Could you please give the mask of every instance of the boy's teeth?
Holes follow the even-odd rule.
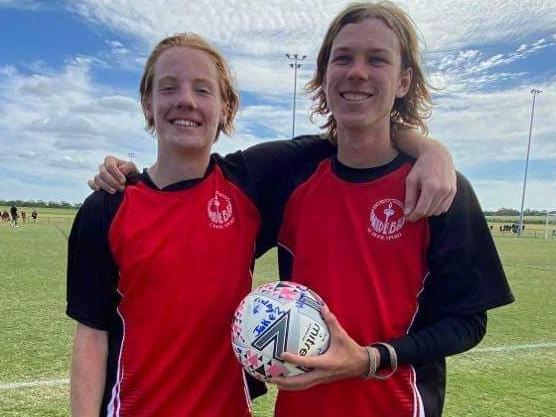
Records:
[[[173,121],[173,124],[181,126],[190,127],[194,127],[198,126],[198,123],[188,120],[179,119]]]
[[[364,100],[370,97],[370,94],[362,93],[342,93],[342,97],[345,99],[353,101],[359,101]]]

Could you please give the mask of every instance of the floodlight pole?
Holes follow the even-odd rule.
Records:
[[[296,53],[297,54],[292,54],[286,53],[285,56],[290,60],[295,61],[289,64],[294,70],[294,80],[293,101],[292,124],[292,138],[296,137],[295,136],[295,124],[296,102],[296,95],[297,77],[297,73],[302,64],[300,61],[304,60],[306,57],[306,55],[300,56]]]
[[[548,228],[550,212],[547,208],[546,220],[545,229],[545,240],[549,239],[548,238]]]
[[[131,162],[133,163],[133,158],[136,156],[134,152],[128,152],[128,157],[129,157]]]
[[[532,89],[530,92],[533,94],[532,107],[531,113],[529,134],[528,145],[525,169],[523,186],[521,206],[520,214],[520,218],[518,232],[518,237],[521,237],[523,230],[523,223],[524,205],[526,188],[528,168],[530,154],[531,142],[532,130],[534,114],[535,102],[536,96],[543,91],[536,89]]]

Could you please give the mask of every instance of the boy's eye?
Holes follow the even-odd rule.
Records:
[[[346,55],[341,55],[334,57],[333,62],[340,63],[346,63],[350,61],[350,57]]]

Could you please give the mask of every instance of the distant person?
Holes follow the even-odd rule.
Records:
[[[18,224],[18,208],[14,205],[12,205],[10,209],[11,216],[12,222],[11,220],[11,225],[14,227],[19,227]]]
[[[25,222],[26,224],[27,219],[27,215],[25,211],[22,208],[21,213],[21,217],[23,225]]]
[[[31,216],[34,223],[35,223],[38,217],[38,214],[36,209],[35,208],[32,212]]]
[[[1,218],[3,222],[9,222],[10,220],[10,215],[7,210],[4,210],[1,216]]]

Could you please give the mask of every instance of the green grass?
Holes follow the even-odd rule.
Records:
[[[68,374],[72,331],[74,324],[64,316],[65,298],[66,236],[71,225],[39,223],[22,224],[19,228],[12,228],[6,223],[0,224],[0,290],[1,297],[0,308],[0,385],[9,383],[67,378]],[[1,417],[14,416],[67,416],[68,385],[64,386],[0,390],[0,413]]]
[[[541,417],[554,415],[556,408],[556,345],[556,247],[556,240],[532,239],[519,239],[511,237],[497,237],[496,243],[516,300],[513,304],[490,312],[487,335],[477,350],[490,347],[551,343],[551,347],[500,352],[471,352],[448,359],[448,391],[446,409],[446,416],[501,417],[514,416]]]
[[[508,351],[485,351],[480,349],[543,343],[556,343],[556,239],[518,239],[514,237],[496,236],[496,243],[517,301],[513,305],[489,312],[489,329],[486,337],[477,350],[450,358],[448,362],[448,391],[444,416],[502,417],[513,416],[544,417],[553,415],[556,408],[556,346]],[[56,380],[68,378],[71,342],[74,323],[64,315],[65,301],[66,238],[75,210],[44,212],[44,218],[48,216],[65,220],[26,224],[14,230],[6,223],[0,225],[0,385],[39,380]],[[68,416],[68,384],[61,385],[13,389],[0,388],[0,417],[28,416]],[[257,262],[254,285],[277,279],[276,252],[272,251]],[[254,402],[255,417],[272,417],[275,389],[270,394]]]

